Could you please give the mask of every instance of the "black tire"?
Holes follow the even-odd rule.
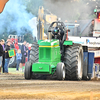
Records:
[[[25,68],[24,75],[25,79],[29,79],[27,80],[31,79],[32,75],[32,69],[31,62],[29,61],[25,63]]]
[[[38,62],[38,59],[39,59],[39,44],[37,44],[37,42],[34,42],[31,47],[31,51],[30,51],[30,57],[29,57],[29,60],[31,62],[31,67],[33,63],[35,63]],[[34,72],[32,72],[32,79],[37,79],[39,76],[38,74],[34,74]],[[41,75],[40,76],[41,76]]]
[[[57,64],[56,72],[57,76],[57,79],[60,80],[64,80],[65,78],[65,67],[64,63],[61,62]]]
[[[66,48],[65,52],[64,61],[66,73],[66,79],[73,80],[81,80],[82,79],[83,71],[83,51],[82,46],[78,44],[74,44],[74,45],[67,47]]]
[[[16,68],[16,56],[15,56],[11,58],[10,59],[8,66],[10,68]]]
[[[32,64],[36,62],[38,62],[39,56],[39,46],[36,42],[32,44],[30,54],[29,60],[31,63]]]

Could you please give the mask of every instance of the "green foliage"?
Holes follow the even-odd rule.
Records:
[[[24,35],[24,40],[25,40],[30,43],[33,43],[34,42],[34,38],[33,38],[32,34],[28,33]]]
[[[8,37],[8,34],[6,33],[2,33],[4,34],[0,36],[0,40],[3,39],[6,41]]]
[[[42,6],[43,4],[43,0],[23,0],[23,2],[26,7],[26,9],[27,11],[32,13],[33,15],[38,16],[38,12],[39,6]]]
[[[95,18],[94,13],[94,8],[96,7],[97,3],[99,8],[100,0],[94,0],[96,1],[90,0],[43,0],[44,2],[44,8],[48,9],[50,11],[54,14],[61,18],[63,21],[68,20],[68,21],[72,20],[70,21],[79,20],[85,20]]]

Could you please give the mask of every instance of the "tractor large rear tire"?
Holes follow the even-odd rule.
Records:
[[[25,68],[24,75],[25,79],[29,79],[27,80],[31,79],[32,75],[32,69],[31,62],[29,61],[25,63]]]
[[[66,79],[73,80],[81,80],[82,79],[83,71],[83,51],[82,46],[78,44],[74,44],[74,45],[67,47],[66,47],[64,59],[66,74]]]
[[[32,64],[38,62],[39,56],[39,44],[36,43],[38,42],[34,42],[31,47],[30,55],[29,60],[31,63],[31,67],[32,65]],[[32,79],[35,79],[40,78],[41,75],[36,74],[35,75],[33,71],[32,73]]]
[[[36,62],[38,62],[39,56],[39,46],[36,42],[32,44],[30,54],[29,60],[31,63],[32,64]]]

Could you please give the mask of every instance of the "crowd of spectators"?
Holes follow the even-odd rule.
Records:
[[[9,73],[8,68],[9,62],[11,57],[9,57],[9,55],[8,51],[13,48],[16,49],[16,71],[21,71],[22,72],[23,63],[24,65],[26,61],[26,57],[29,57],[29,48],[28,47],[29,45],[30,44],[25,41],[23,43],[20,49],[19,49],[18,45],[15,45],[18,43],[13,44],[10,38],[9,37],[5,43],[4,39],[1,39],[0,42],[0,75],[2,71],[2,73]],[[17,50],[16,48],[17,46]]]

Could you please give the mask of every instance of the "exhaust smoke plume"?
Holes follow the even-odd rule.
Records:
[[[31,32],[31,29],[29,25],[28,26],[28,22],[33,16],[32,14],[27,12],[26,9],[27,8],[23,5],[22,0],[9,0],[9,1],[6,5],[3,12],[0,14],[0,34],[4,34],[6,32],[9,34],[13,33],[18,35],[23,34],[30,32]]]
[[[97,16],[94,14],[94,10],[96,7],[97,5],[99,8],[100,0],[44,0],[44,5],[46,9],[47,9],[52,13],[56,15],[57,15],[58,19],[59,18],[59,16],[64,23],[66,19],[67,22],[72,22],[74,23],[76,19],[77,21],[77,22],[80,26],[80,33],[77,34],[80,36],[87,36],[88,34],[88,30],[91,23],[91,20]]]
[[[62,20],[63,21],[68,20],[72,20],[72,21],[76,20],[89,19],[95,16],[91,16],[93,15],[93,9],[95,8],[96,4],[96,2],[95,1],[91,1],[91,2],[88,0],[44,0],[44,5],[48,10],[49,8],[49,12],[50,11],[54,14],[61,18]]]

